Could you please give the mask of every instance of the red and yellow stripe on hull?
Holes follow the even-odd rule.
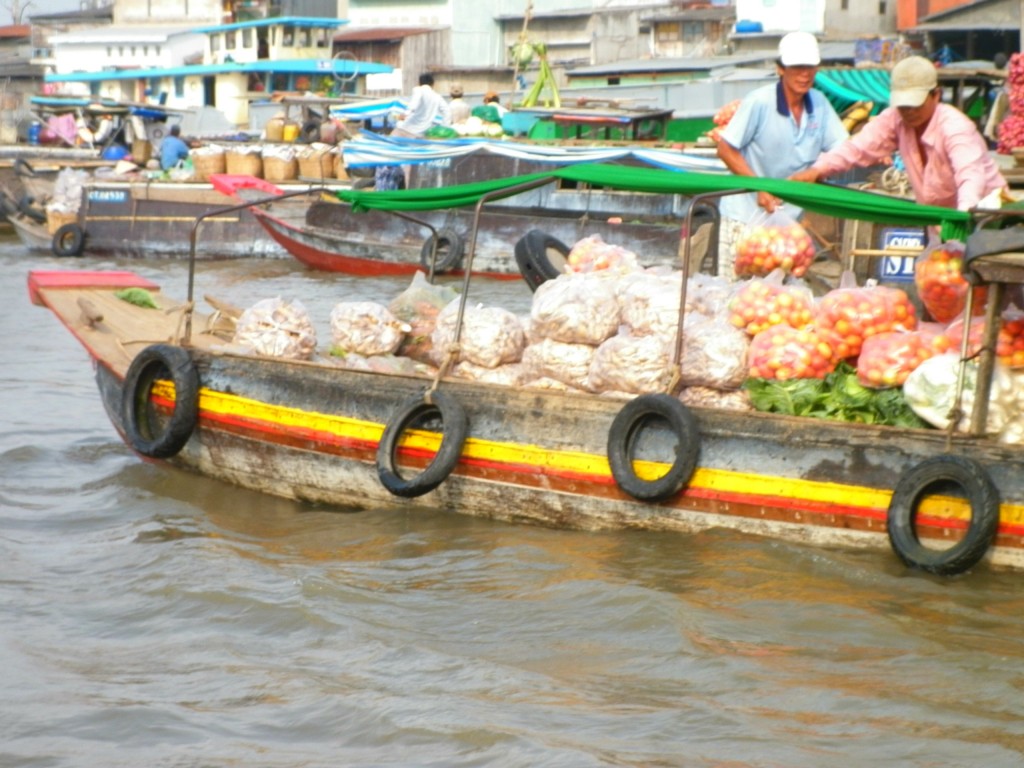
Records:
[[[665,504],[698,511],[884,534],[891,491],[867,487],[705,467],[697,469],[680,497]],[[270,443],[335,455],[364,463],[372,462],[384,429],[384,424],[271,404],[203,388],[200,394],[200,424]],[[612,475],[606,455],[550,449],[536,445],[485,440],[468,437],[455,475],[604,498],[623,498]],[[936,538],[957,537],[969,522],[970,512],[965,502],[952,498],[928,498],[922,506],[918,519],[924,536],[929,528]],[[1021,548],[1024,535],[1024,505],[1004,504],[996,543]],[[438,451],[440,435],[412,429],[402,440],[401,447],[406,456],[426,462]],[[172,408],[174,393],[171,383],[161,381],[153,392],[157,401]],[[640,476],[656,477],[668,467],[648,461],[635,466]]]

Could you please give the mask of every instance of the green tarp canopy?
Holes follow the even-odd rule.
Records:
[[[890,72],[886,69],[836,69],[832,70],[819,70],[815,80],[815,86],[827,97],[834,107],[840,113],[860,101],[870,101],[874,103],[870,114],[876,114],[889,105],[890,87]]]
[[[394,191],[340,190],[336,193],[339,199],[352,205],[355,211],[374,209],[403,211],[434,210],[475,205],[485,194],[497,198],[508,197],[521,192],[520,186],[546,179],[562,179],[590,185],[630,191],[690,196],[736,190],[765,191],[806,210],[843,219],[855,219],[885,224],[915,227],[940,226],[943,239],[964,240],[970,231],[971,217],[967,212],[941,207],[920,205],[912,201],[828,184],[814,184],[784,180],[691,172],[601,164],[579,164],[550,171],[447,187]]]

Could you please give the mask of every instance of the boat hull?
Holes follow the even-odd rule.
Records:
[[[264,228],[291,256],[312,269],[360,275],[406,275],[424,268],[422,254],[431,229],[413,221],[380,211],[354,213],[348,203],[316,201],[309,208],[303,225],[283,220],[274,215],[255,208],[253,213]],[[562,211],[556,213],[542,208],[519,209],[497,206],[480,214],[472,266],[472,273],[492,277],[517,277],[521,274],[512,246],[531,229],[540,229],[570,247],[583,237],[598,236],[606,242],[633,250],[644,265],[679,264],[681,221],[673,217],[642,221],[619,221]],[[416,218],[440,230],[455,234],[468,249],[473,229],[474,214],[473,210],[417,211]],[[707,238],[698,257],[716,253],[718,248]],[[700,217],[696,223],[706,223],[707,217]],[[462,267],[451,272],[462,274]]]
[[[197,430],[172,464],[240,486],[278,496],[350,509],[408,504],[508,521],[587,529],[634,529],[693,531],[719,527],[822,546],[887,548],[886,513],[896,479],[920,461],[946,452],[945,434],[708,409],[693,409],[699,428],[699,465],[687,487],[675,497],[657,504],[634,500],[617,487],[606,456],[609,430],[624,401],[599,396],[523,390],[455,380],[442,382],[443,391],[463,405],[470,423],[468,437],[455,469],[439,488],[411,501],[395,497],[382,486],[375,459],[382,432],[403,402],[424,392],[431,382],[423,378],[344,370],[333,366],[194,352],[201,387]],[[998,564],[1024,568],[1024,489],[1021,451],[985,442],[958,437],[952,448],[983,463],[1002,493],[1002,521],[989,559]],[[97,381],[109,417],[123,437],[123,378],[98,360]],[[921,535],[955,540],[966,521],[956,516],[939,520]],[[653,425],[653,442],[668,454],[673,436]],[[424,464],[434,454],[424,447]]]
[[[79,220],[85,234],[86,252],[128,258],[180,258],[189,256],[191,230],[198,216],[236,205],[239,200],[216,190],[208,184],[165,183],[155,184],[129,183],[94,183],[84,188]],[[252,257],[287,258],[288,254],[271,239],[247,208],[207,216],[199,226],[196,242],[196,256],[203,259]],[[301,218],[308,204],[308,199],[275,202],[275,210],[283,219]]]

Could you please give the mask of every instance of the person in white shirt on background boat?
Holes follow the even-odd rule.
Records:
[[[465,122],[471,116],[471,106],[463,99],[464,91],[463,86],[459,83],[453,83],[449,89],[450,100],[448,104],[449,114],[449,120],[452,125]]]
[[[413,89],[407,108],[393,130],[391,135],[412,138],[421,138],[429,128],[439,121],[443,125],[449,125],[449,107],[444,98],[433,89],[434,77],[428,73],[422,73],[419,78],[419,85]]]
[[[813,85],[821,59],[817,40],[809,32],[792,32],[780,39],[777,69],[779,81],[755,90],[743,99],[734,116],[720,132],[717,154],[730,171],[737,175],[784,179],[810,166],[824,152],[838,146],[850,136],[833,106]],[[802,215],[802,209],[782,202],[767,192],[725,196],[720,201],[721,223],[719,233],[719,274],[733,278],[734,244],[760,209],[771,213],[780,207],[796,222]]]

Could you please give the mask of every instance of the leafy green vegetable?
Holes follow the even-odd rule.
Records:
[[[119,299],[140,307],[157,309],[158,307],[149,291],[145,289],[137,287],[132,287],[117,291],[114,295]]]
[[[797,416],[805,416],[869,424],[889,425],[910,428],[926,428],[930,426],[915,414],[904,399],[902,389],[896,388],[876,390],[862,386],[857,380],[856,370],[843,361],[824,380],[812,379],[798,379],[783,381],[753,378],[747,380],[743,387],[749,392],[753,406],[760,411]]]

